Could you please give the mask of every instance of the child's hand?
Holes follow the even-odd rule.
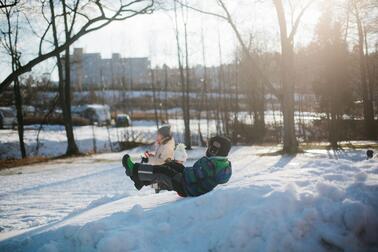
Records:
[[[145,157],[149,158],[147,157],[154,157],[154,154],[150,152],[147,151],[144,153]]]

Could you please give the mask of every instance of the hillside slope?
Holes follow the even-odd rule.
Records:
[[[349,150],[338,152],[316,150],[294,156],[262,156],[258,154],[273,150],[261,147],[235,147],[230,156],[233,167],[233,175],[228,184],[220,186],[210,193],[196,198],[181,198],[173,192],[153,193],[152,189],[146,188],[139,192],[133,189],[131,182],[125,177],[119,160],[123,153],[101,155],[72,161],[51,162],[45,165],[19,168],[0,173],[2,190],[0,199],[1,211],[0,251],[231,251],[378,251],[378,160],[364,160],[364,152]],[[196,149],[190,153],[190,164],[203,153],[204,149]],[[142,149],[130,151],[136,159]]]

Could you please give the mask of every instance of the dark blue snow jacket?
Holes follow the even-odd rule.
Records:
[[[186,167],[184,170],[184,181],[183,185],[185,191],[188,196],[198,196],[206,193],[212,190],[219,184],[223,184],[227,182],[230,178],[232,174],[231,162],[225,157],[205,157],[200,158],[192,167]]]

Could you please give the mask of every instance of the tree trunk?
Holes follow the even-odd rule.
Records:
[[[65,97],[64,101],[65,109],[65,113],[63,113],[67,138],[67,146],[66,155],[74,155],[79,153],[79,150],[77,146],[74,138],[73,127],[71,109],[71,102],[70,71],[70,62],[69,47],[67,47],[65,55],[65,72],[64,93]]]
[[[164,71],[165,87],[165,119],[168,124],[169,119],[168,108],[168,67],[166,64],[164,67]]]
[[[21,96],[19,80],[17,77],[14,83],[14,86],[15,102],[17,114],[17,126],[19,138],[20,149],[22,158],[26,158],[26,151],[24,141],[24,124],[23,120],[22,103],[22,96]]]
[[[64,71],[62,62],[59,54],[56,56],[58,69],[59,83],[59,91],[60,103],[64,120],[64,124],[67,138],[67,146],[66,155],[71,155],[79,153],[79,151],[76,145],[74,138],[70,106],[70,70],[69,63],[70,65],[69,54],[69,49],[66,49],[65,65],[66,69],[65,74],[66,79],[64,83]],[[52,0],[50,0],[50,6],[52,25],[54,44],[55,48],[59,47],[59,45],[55,20],[55,13],[54,4]],[[66,38],[67,40],[67,33]]]
[[[367,56],[364,52],[364,47],[366,36],[363,29],[362,23],[357,12],[356,16],[358,32],[359,42],[358,46],[359,50],[360,75],[361,79],[361,84],[363,100],[363,107],[365,127],[365,135],[367,139],[372,140],[376,140],[377,135],[376,134],[375,124],[374,119],[374,111],[372,99],[372,96],[369,91],[369,86],[372,87],[368,83],[368,73]],[[367,49],[367,42],[365,49],[367,53],[368,47]]]
[[[66,155],[74,155],[79,153],[79,150],[77,146],[74,138],[72,118],[71,109],[71,93],[70,58],[70,46],[67,46],[65,52],[65,83],[64,81],[65,86],[64,90],[65,92],[65,97],[64,101],[65,103],[65,107],[64,120],[66,123],[67,146]],[[70,41],[70,33],[68,25],[67,16],[66,5],[65,0],[62,0],[64,20],[65,30],[65,36],[66,42]]]
[[[24,141],[24,127],[22,107],[22,95],[21,95],[19,79],[17,77],[14,82],[14,87],[15,103],[17,115],[17,125],[19,140],[21,156],[22,158],[26,158],[26,151]],[[10,20],[10,12],[7,8],[5,12],[6,14],[8,29],[8,34],[9,52],[11,57],[12,67],[12,72],[16,71],[19,65],[19,62],[17,56],[17,52],[18,30],[18,20],[17,22],[16,33],[15,31],[14,45],[11,36],[12,32],[12,28]]]
[[[159,121],[157,109],[156,103],[157,103],[156,99],[156,95],[155,78],[154,71],[155,70],[151,69],[151,83],[153,95],[153,101],[154,113],[155,123],[158,131],[159,127]]]
[[[337,118],[335,110],[334,103],[333,105],[331,100],[328,107],[330,107],[329,112],[330,112],[329,121],[329,141],[332,149],[338,149],[338,143],[337,124]]]
[[[374,112],[372,100],[370,98],[368,87],[367,71],[367,67],[366,62],[364,51],[364,45],[365,41],[364,40],[365,36],[364,34],[362,22],[359,15],[359,11],[356,2],[353,2],[354,6],[356,22],[357,23],[358,37],[359,59],[361,86],[363,102],[363,109],[365,128],[365,137],[368,139],[375,140],[376,134],[374,124]]]
[[[203,96],[202,109],[201,107],[202,111],[204,108],[206,111],[206,137],[209,138],[210,136],[210,128],[209,119],[210,115],[209,114],[208,95],[208,89],[207,70],[205,44],[203,29],[203,27],[201,27],[201,36],[202,56],[204,70],[203,77],[203,91],[202,98]],[[201,118],[198,119],[201,120]]]
[[[234,107],[234,117],[232,135],[232,141],[234,145],[236,145],[238,140],[237,132],[236,128],[238,124],[239,103],[239,69],[237,57],[235,59],[235,88]]]
[[[190,123],[191,122],[188,123],[189,112],[189,109],[187,108],[188,102],[186,98],[186,94],[188,86],[186,84],[184,71],[181,56],[181,50],[179,36],[179,30],[178,25],[177,12],[176,1],[174,1],[174,5],[175,25],[175,32],[177,51],[178,64],[179,68],[180,75],[180,79],[182,91],[182,108],[184,124],[184,141],[187,148],[191,148],[190,127],[189,129]],[[189,77],[189,75],[186,76]],[[188,63],[188,58],[187,61]]]
[[[293,71],[293,58],[294,54],[292,41],[288,37],[285,14],[282,2],[281,0],[274,0],[275,9],[277,13],[280,30],[281,48],[281,61],[282,83],[282,104],[284,136],[283,139],[283,152],[291,154],[292,153],[296,153],[298,150],[298,145],[295,133],[294,108],[294,94]]]
[[[256,109],[257,113],[257,117],[255,119],[255,129],[257,130],[258,134],[257,141],[261,143],[263,142],[265,135],[265,90],[264,85],[261,80],[257,80],[256,89],[257,89],[256,104],[257,108]]]
[[[70,58],[70,46],[67,46],[65,52],[65,89],[64,87],[65,95],[65,100],[64,98],[66,110],[64,114],[64,120],[66,123],[66,130],[68,143],[66,153],[66,155],[71,155],[78,154],[79,150],[77,146],[74,138],[72,118],[71,109],[71,93]],[[65,38],[67,42],[70,41],[70,33],[68,25],[67,16],[66,5],[65,0],[62,0],[64,18],[65,30]]]
[[[191,149],[192,149],[191,145],[191,141],[190,120],[190,78],[189,61],[188,44],[187,31],[187,27],[185,22],[184,26],[185,44],[185,49],[186,69],[186,74],[185,93],[186,91],[185,100],[185,118],[184,122],[185,126],[185,135],[186,149],[190,150]]]
[[[228,129],[228,117],[227,113],[228,113],[227,107],[227,103],[225,95],[225,70],[226,66],[223,66],[222,57],[222,49],[220,39],[220,35],[218,32],[218,43],[219,63],[220,65],[218,75],[219,80],[218,89],[219,95],[220,95],[218,104],[220,104],[219,107],[220,115],[222,123],[222,133],[227,135],[229,134]]]
[[[282,104],[284,127],[284,145],[283,149],[284,153],[296,153],[298,149],[298,145],[295,134],[294,106],[294,87],[292,77],[292,54],[293,52],[291,46],[284,46],[282,52],[282,62],[283,78],[282,83],[283,87]]]
[[[204,105],[206,112],[206,126],[207,130],[206,131],[206,136],[209,140],[210,136],[210,110],[208,94],[209,90],[207,81],[207,77],[206,78],[204,82],[204,93],[205,91],[204,98]],[[205,65],[205,71],[204,75],[207,76],[207,71],[207,67]]]

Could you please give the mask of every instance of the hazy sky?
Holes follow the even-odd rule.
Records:
[[[177,65],[176,44],[174,30],[174,15],[172,11],[164,11],[160,10],[150,15],[143,15],[121,22],[115,22],[102,29],[86,36],[73,46],[82,47],[88,52],[100,52],[105,57],[110,57],[112,52],[118,52],[127,57],[138,56],[147,56],[151,58],[153,65],[166,63],[172,65]],[[191,64],[202,64],[201,29],[204,34],[207,65],[219,65],[219,40],[221,45],[223,62],[231,61],[234,57],[235,49],[238,43],[232,30],[227,22],[218,18],[209,16],[191,11],[188,20],[189,51]],[[246,41],[251,33],[257,37],[261,48],[278,50],[277,45],[279,37],[276,14],[270,0],[265,4],[253,4],[253,0],[228,1],[229,7],[238,26],[246,35]],[[316,9],[312,8],[308,12],[298,33],[297,42],[305,44],[312,39],[313,27],[317,20],[318,16]],[[222,9],[215,5],[213,0],[202,1],[199,6],[203,9],[209,9],[222,14]]]
[[[111,53],[120,53],[125,57],[150,57],[153,66],[166,63],[171,66],[177,65],[176,44],[174,30],[174,12],[159,10],[150,15],[142,15],[120,22],[114,22],[102,29],[86,35],[72,46],[75,47],[83,47],[86,52],[100,52],[104,58],[111,57]],[[232,30],[227,22],[218,18],[190,11],[188,17],[189,59],[190,65],[203,64],[201,38],[201,30],[204,35],[207,65],[218,65],[220,61],[219,42],[221,46],[222,62],[229,62],[233,60],[238,43]],[[259,47],[265,50],[279,50],[279,32],[276,14],[271,1],[237,0],[228,0],[227,4],[237,25],[248,41],[250,33],[255,37]],[[315,3],[307,12],[299,29],[296,39],[296,45],[306,45],[313,37],[313,29],[319,15],[318,7]],[[197,6],[202,9],[209,10],[223,14],[221,8],[216,5],[214,0],[197,1]],[[54,59],[49,62],[40,65],[32,70],[40,73],[51,72]],[[4,78],[9,71],[9,66],[1,63],[0,79]],[[55,71],[53,71],[53,79],[56,79]],[[183,35],[183,28],[180,33]]]

